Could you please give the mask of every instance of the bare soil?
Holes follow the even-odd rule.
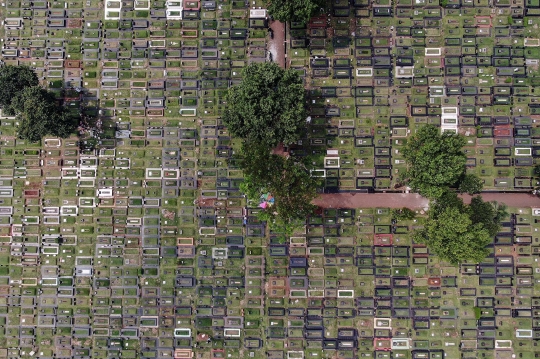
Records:
[[[322,208],[373,208],[377,207],[384,208],[399,208],[406,207],[414,209],[424,209],[429,207],[429,200],[415,193],[337,193],[333,194],[322,194],[312,202]],[[485,192],[481,194],[484,201],[495,201],[506,204],[509,207],[520,207],[524,208],[531,207],[540,207],[540,198],[528,193],[493,193]],[[470,203],[472,197],[468,195],[461,195],[465,203]]]
[[[277,63],[281,68],[286,68],[285,49],[285,24],[278,21],[270,21],[270,27],[274,33],[274,38],[269,40],[268,45],[268,51],[272,52],[273,61]]]
[[[314,204],[323,208],[372,208],[376,207],[387,208],[400,208],[404,207],[415,208],[427,208],[429,205],[429,201],[418,194],[394,193],[336,193],[334,194],[321,194],[318,198],[313,201]]]

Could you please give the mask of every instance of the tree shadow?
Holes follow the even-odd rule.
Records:
[[[304,157],[309,166],[313,176],[321,176],[321,183],[318,189],[320,193],[330,190],[334,188],[327,188],[324,179],[325,174],[324,167],[324,160],[327,155],[327,151],[337,139],[337,132],[334,134],[328,130],[329,117],[326,115],[325,106],[321,104],[322,97],[320,91],[316,90],[306,90],[306,108],[308,116],[306,120],[306,128],[300,141],[283,149],[293,156]]]
[[[106,110],[100,106],[100,101],[96,93],[82,87],[82,93],[80,111],[80,123],[78,129],[80,140],[80,148],[82,152],[89,154],[101,149],[111,149],[115,148],[119,139],[130,137],[129,124],[119,128],[115,120],[114,110]]]

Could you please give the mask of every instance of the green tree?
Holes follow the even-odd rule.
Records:
[[[462,212],[466,211],[466,206],[461,198],[458,197],[457,193],[446,188],[443,191],[440,197],[431,201],[430,205],[430,209],[428,213],[430,216],[430,218],[436,218],[449,207],[457,208]]]
[[[533,178],[533,181],[534,189],[532,192],[532,194],[540,197],[540,187],[538,186],[540,182],[540,165],[536,165],[533,170],[533,176],[536,178]]]
[[[416,230],[413,234],[413,241],[426,244],[432,251],[443,259],[453,264],[457,264],[466,260],[478,262],[484,259],[488,252],[486,246],[492,242],[493,238],[499,231],[501,227],[501,222],[507,214],[505,205],[494,202],[484,202],[481,196],[473,197],[470,205],[466,205],[457,195],[457,193],[446,189],[440,197],[431,201],[428,215],[423,228]]]
[[[428,218],[423,228],[413,233],[413,241],[426,244],[432,252],[436,254],[442,259],[456,265],[466,260],[477,263],[483,260],[488,253],[487,246],[493,239],[488,230],[480,223],[473,223],[467,212],[463,212],[457,207],[447,207],[435,218]]]
[[[473,223],[478,223],[483,225],[488,231],[491,237],[493,237],[501,230],[501,222],[508,214],[506,205],[495,201],[489,202],[484,202],[481,196],[476,196],[471,199],[471,203],[468,207],[469,215]]]
[[[272,153],[263,144],[245,145],[243,149],[244,158],[242,162],[242,168],[244,172],[244,181],[240,187],[250,200],[258,204],[262,194],[270,193],[274,198],[274,204],[263,210],[260,218],[266,220],[271,224],[275,223],[277,227],[288,230],[292,230],[292,225],[300,221],[302,222],[317,208],[310,203],[317,195],[318,179],[311,176],[308,163],[305,159],[290,157],[286,158]]]
[[[305,131],[307,113],[305,107],[305,92],[302,80],[294,70],[284,70],[274,63],[252,63],[243,69],[243,78],[241,83],[230,88],[227,97],[227,101],[223,116],[223,121],[233,136],[241,138],[250,143],[261,143],[268,148],[273,147],[280,143],[287,145],[297,141]]]
[[[396,221],[413,220],[416,216],[416,212],[406,207],[401,208],[397,209],[392,209],[391,212],[392,219]]]
[[[312,177],[306,163],[300,158],[289,157],[283,161],[282,173],[278,176],[276,176],[274,186],[272,193],[276,199],[276,211],[278,215],[286,224],[297,220],[304,220],[317,208],[311,202],[317,195],[317,190],[318,182],[316,178]]]
[[[537,165],[535,166],[533,171],[534,175],[535,176],[540,178],[540,165]]]
[[[403,154],[408,166],[405,177],[408,178],[408,184],[412,189],[429,198],[435,198],[440,197],[443,193],[445,188],[456,185],[465,172],[466,157],[461,148],[467,143],[463,136],[445,131],[441,134],[440,129],[432,125],[428,125],[420,128],[417,132],[407,143],[403,151]]]
[[[270,0],[270,4],[268,6],[268,12],[273,18],[282,22],[287,22],[294,21],[306,24],[311,18],[314,15],[325,5],[325,2],[321,0]]]
[[[68,137],[75,128],[75,124],[65,109],[58,104],[53,94],[50,92],[37,86],[32,87],[27,87],[14,98],[11,105],[17,114],[17,118],[19,125],[17,132],[19,138],[25,139],[34,142],[38,141],[42,138],[47,135],[58,137]]]
[[[4,113],[11,116],[16,114],[12,106],[13,99],[26,88],[36,86],[39,84],[38,78],[32,69],[26,66],[2,66],[0,69],[0,107],[3,108]]]
[[[471,195],[477,194],[481,192],[483,188],[483,181],[477,176],[473,174],[465,174],[460,181],[458,185],[458,189],[459,193],[467,193]]]

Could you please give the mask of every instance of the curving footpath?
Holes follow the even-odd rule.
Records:
[[[349,208],[353,209],[360,208],[396,208],[407,207],[413,209],[423,208],[425,209],[429,207],[429,200],[415,193],[337,193],[333,194],[322,194],[312,202],[321,208]],[[482,195],[484,201],[495,201],[504,203],[509,207],[540,207],[540,198],[528,193],[510,193],[484,192]],[[467,195],[460,195],[464,200],[465,203],[470,203],[471,196]]]

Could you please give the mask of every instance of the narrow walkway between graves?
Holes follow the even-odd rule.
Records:
[[[372,208],[376,207],[385,208],[399,208],[403,207],[414,208],[427,208],[429,205],[429,200],[415,193],[337,193],[333,194],[321,194],[318,198],[313,201],[314,204],[323,208]],[[485,192],[481,194],[484,201],[495,201],[503,203],[510,207],[540,207],[540,198],[528,193],[501,193]],[[461,195],[466,203],[470,203],[471,196],[467,195]]]

